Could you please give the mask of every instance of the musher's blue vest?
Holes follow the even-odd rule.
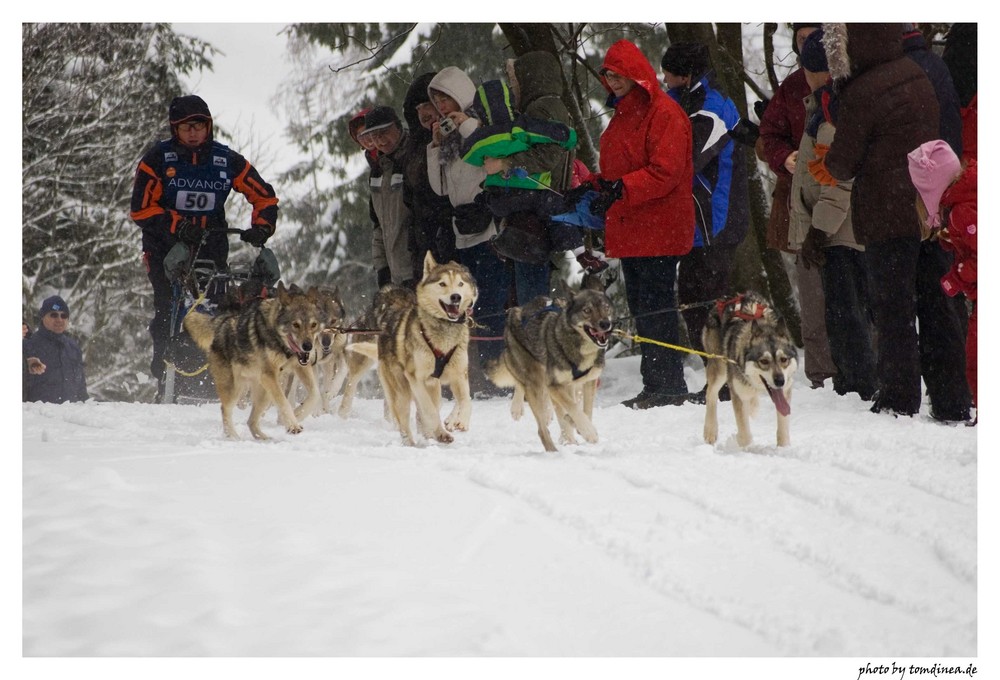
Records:
[[[224,215],[224,206],[233,185],[233,170],[230,166],[230,149],[226,146],[213,141],[209,153],[196,166],[181,159],[173,147],[171,139],[159,143],[163,154],[163,194],[161,205],[185,215],[200,216],[215,212]]]

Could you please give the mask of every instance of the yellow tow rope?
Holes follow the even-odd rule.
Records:
[[[737,362],[724,356],[700,351],[694,349],[671,344],[637,335],[630,335],[619,329],[616,329],[611,332],[616,336],[636,342],[652,344],[671,349],[701,356],[713,359],[719,359],[738,366]]]

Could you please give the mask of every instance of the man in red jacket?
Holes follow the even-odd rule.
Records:
[[[692,192],[693,170],[691,124],[684,110],[660,89],[656,72],[648,60],[633,43],[622,39],[609,48],[601,69],[602,82],[609,93],[608,105],[614,107],[614,113],[600,140],[600,173],[590,177],[590,183],[601,193],[590,206],[593,213],[606,209],[605,230],[607,256],[620,258],[630,312],[635,318],[638,335],[675,345],[679,343],[679,323],[676,308],[675,284],[679,257],[689,252],[693,244],[695,220]],[[622,403],[636,409],[683,404],[689,396],[683,373],[683,355],[677,351],[644,342],[641,363],[643,388],[639,395]]]

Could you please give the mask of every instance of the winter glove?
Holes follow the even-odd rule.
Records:
[[[825,235],[821,230],[814,228],[810,228],[800,248],[799,255],[804,265],[807,270],[813,267],[820,268],[825,264],[825,256],[823,252],[823,246],[827,240]]]
[[[389,267],[384,267],[377,270],[377,286],[381,289],[385,285],[391,283],[391,272]]]
[[[728,132],[731,138],[738,143],[750,146],[754,146],[759,136],[759,126],[746,119],[741,118],[733,128]]]
[[[604,215],[614,202],[622,198],[623,184],[621,180],[610,181],[602,178],[597,180],[596,187],[599,194],[591,203],[590,208],[590,212],[595,215]]]
[[[169,281],[173,281],[185,275],[191,262],[192,248],[183,242],[179,242],[174,245],[167,254],[164,259],[164,271]]]
[[[580,200],[587,192],[595,190],[589,183],[584,182],[572,189],[565,191],[563,195],[564,201],[564,211],[573,211]]]
[[[175,234],[181,242],[193,246],[198,246],[201,242],[204,234],[204,230],[188,218],[181,218],[176,225]]]
[[[808,162],[808,168],[811,175],[820,185],[827,186],[837,186],[837,180],[830,174],[825,165],[825,157],[830,147],[824,144],[815,144],[814,149],[816,158]]]
[[[240,239],[245,242],[257,247],[263,247],[271,234],[267,228],[260,225],[254,225],[249,228],[240,232]]]

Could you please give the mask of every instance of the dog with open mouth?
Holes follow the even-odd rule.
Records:
[[[706,410],[704,426],[704,440],[710,444],[716,443],[718,436],[718,394],[723,384],[728,383],[737,426],[737,444],[745,448],[753,442],[748,420],[756,414],[760,395],[766,394],[775,406],[777,417],[777,446],[790,445],[789,424],[791,392],[794,374],[797,368],[797,350],[784,321],[769,302],[761,295],[751,291],[729,299],[719,300],[709,314],[703,332],[704,351],[717,356],[708,359],[706,365]]]
[[[312,411],[319,402],[319,392],[313,367],[323,325],[319,304],[319,292],[315,286],[304,292],[294,283],[289,289],[279,282],[275,297],[252,300],[239,307],[228,309],[215,316],[192,309],[183,319],[183,326],[206,356],[221,404],[224,433],[228,438],[239,439],[232,421],[232,411],[240,397],[249,390],[252,402],[248,425],[255,439],[269,439],[260,428],[261,416],[273,402],[277,405],[280,419],[289,433],[296,434],[303,430],[299,420]],[[307,401],[293,410],[281,384],[281,370],[291,370],[306,388]]]
[[[468,430],[471,418],[471,399],[468,374],[469,321],[478,293],[477,284],[467,268],[455,262],[439,264],[430,252],[425,255],[423,275],[417,285],[412,303],[390,305],[380,312],[380,330],[377,347],[378,373],[390,414],[407,446],[417,445],[410,424],[410,403],[415,404],[419,432],[423,437],[447,444],[454,440],[450,432]],[[449,385],[456,405],[442,424],[440,415],[441,387]]]
[[[546,451],[557,451],[548,429],[553,407],[560,427],[560,442],[575,445],[574,429],[589,443],[597,442],[598,434],[592,422],[593,408],[598,381],[605,364],[605,352],[609,344],[613,325],[613,306],[604,292],[586,289],[556,300],[540,296],[522,307],[515,307],[508,311],[504,334],[505,347],[499,359],[487,371],[491,380],[500,387],[515,387],[511,413],[516,421],[523,415],[523,404],[526,399],[536,420],[539,436]]]

